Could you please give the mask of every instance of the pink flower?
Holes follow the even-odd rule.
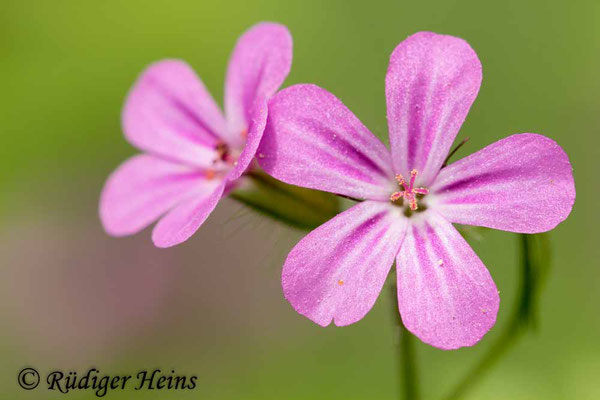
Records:
[[[389,125],[390,151],[333,95],[314,85],[297,85],[284,90],[271,99],[268,122],[259,150],[259,164],[271,175],[287,183],[317,189],[364,200],[321,226],[302,239],[290,253],[283,268],[282,283],[285,296],[296,311],[324,327],[332,321],[339,326],[351,324],[361,319],[370,310],[381,290],[392,264],[396,259],[399,312],[406,327],[424,342],[443,349],[452,349],[476,344],[494,324],[499,306],[498,291],[486,267],[451,223],[476,225],[514,232],[535,233],[550,230],[567,217],[574,203],[575,191],[571,165],[565,152],[552,140],[540,135],[527,133],[510,136],[448,166],[442,167],[450,148],[479,90],[482,74],[478,57],[466,42],[454,37],[422,32],[405,39],[392,53],[386,79],[387,116]]]
[[[260,23],[244,33],[238,41],[231,57],[227,71],[225,89],[225,117],[193,70],[184,61],[166,60],[155,63],[145,70],[129,93],[123,112],[123,130],[128,141],[145,153],[128,159],[107,180],[100,199],[100,217],[106,231],[111,235],[120,236],[136,233],[160,218],[152,233],[152,240],[157,247],[169,247],[185,241],[199,228],[221,199],[250,165],[263,133],[267,116],[267,101],[282,84],[290,70],[292,55],[292,39],[286,27],[272,23]]]

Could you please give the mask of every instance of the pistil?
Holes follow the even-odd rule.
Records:
[[[424,195],[428,194],[428,189],[421,187],[414,187],[414,185],[418,172],[415,168],[411,172],[410,180],[408,184],[404,178],[401,174],[396,175],[395,177],[398,183],[398,185],[404,189],[403,191],[398,191],[391,194],[390,199],[391,202],[395,202],[402,198],[406,199],[409,204],[411,210],[414,211],[418,209],[418,206],[416,196],[418,194]]]

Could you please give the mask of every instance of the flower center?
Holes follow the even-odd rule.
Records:
[[[394,203],[403,199],[407,201],[410,207],[410,210],[414,211],[418,209],[417,195],[425,195],[429,193],[428,189],[421,187],[414,187],[414,183],[418,174],[418,170],[414,169],[411,172],[410,182],[407,185],[407,183],[403,176],[399,174],[395,176],[399,186],[404,190],[395,192],[391,194],[390,199],[391,202]]]
[[[237,166],[239,158],[242,152],[243,148],[238,148],[235,146],[231,146],[223,141],[219,141],[214,146],[215,155],[210,168],[206,169],[206,179],[211,180],[218,176],[223,176],[233,167]],[[245,142],[248,133],[247,129],[244,129],[239,133]]]
[[[220,142],[215,146],[215,150],[217,154],[217,159],[212,163],[215,163],[219,161],[228,162],[231,156],[230,154],[229,147],[226,143],[222,142]]]
[[[212,162],[212,163],[215,168],[226,168],[237,165],[237,161],[242,151],[237,149],[230,146],[223,142],[220,142],[215,145],[214,149],[216,154],[216,156]]]

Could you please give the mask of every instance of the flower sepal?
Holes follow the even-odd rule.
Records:
[[[256,211],[292,227],[304,230],[312,230],[332,218],[340,212],[340,202],[338,196],[328,193],[286,184],[273,178],[261,171],[252,171],[247,173],[236,188],[230,193],[230,197],[242,203]]]

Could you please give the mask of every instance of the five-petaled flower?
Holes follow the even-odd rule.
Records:
[[[227,71],[224,101],[225,117],[200,80],[186,63],[176,60],[165,60],[153,64],[143,73],[129,94],[123,112],[123,127],[126,139],[146,153],[129,158],[107,180],[100,199],[100,217],[106,231],[115,236],[129,235],[138,232],[162,216],[152,232],[153,241],[157,247],[169,247],[185,241],[198,229],[215,207],[221,197],[234,187],[238,178],[250,167],[265,127],[267,115],[267,101],[279,88],[289,73],[292,57],[292,39],[286,27],[272,23],[260,23],[250,29],[240,37],[232,54]]]
[[[443,162],[479,90],[482,74],[478,56],[464,40],[421,31],[400,43],[391,55],[385,83],[391,152],[333,95],[315,85],[297,85],[281,91],[270,101],[267,125],[259,150],[259,164],[271,175],[287,183],[317,189],[364,200],[316,229],[299,242],[290,253],[283,268],[282,283],[285,296],[299,313],[324,326],[332,322],[342,327],[360,320],[373,307],[395,258],[397,272],[398,306],[404,325],[426,343],[446,350],[476,344],[494,324],[499,306],[498,291],[486,267],[451,223],[475,225],[515,232],[534,233],[550,230],[567,217],[574,203],[575,191],[571,165],[565,152],[552,140],[540,135],[527,133],[510,136],[445,167]]]

